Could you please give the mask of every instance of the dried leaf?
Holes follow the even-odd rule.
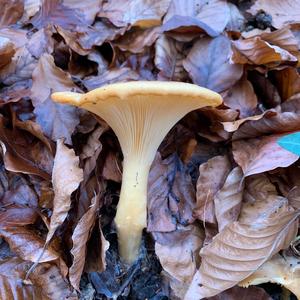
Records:
[[[63,3],[64,6],[77,11],[81,13],[84,17],[88,24],[92,24],[94,22],[95,18],[101,7],[102,3],[102,1],[96,0],[80,1],[82,0],[64,0]]]
[[[49,173],[52,166],[52,155],[46,147],[41,146],[42,142],[37,143],[29,137],[25,135],[23,131],[15,129],[12,130],[5,127],[3,118],[0,118],[0,137],[2,149],[4,156],[4,161],[6,169],[15,172],[21,172],[27,174],[34,174],[39,176],[45,179],[49,179],[50,177]]]
[[[0,58],[1,56],[0,68],[1,68],[6,65],[11,61],[11,59],[15,52],[14,45],[8,38],[0,36]]]
[[[78,300],[77,296],[73,293],[68,285],[64,280],[57,267],[47,263],[43,263],[37,266],[37,268],[30,274],[29,279],[25,282],[25,277],[27,272],[31,265],[31,263],[24,261],[16,257],[1,260],[0,267],[0,298],[4,300],[8,300],[12,299],[17,300],[37,300],[41,299],[46,300],[55,300],[59,299],[64,300],[68,299],[71,300]]]
[[[300,93],[300,87],[299,89],[300,83],[300,78],[299,74],[296,69],[289,67],[283,69],[278,71],[275,73],[275,77],[277,82],[277,87],[280,94],[283,100],[286,100],[298,93]]]
[[[161,18],[166,12],[170,4],[171,0],[163,0],[158,2],[153,0],[123,0],[122,2],[118,2],[111,0],[104,3],[102,9],[97,16],[108,18],[115,26],[122,27],[130,25],[135,26],[146,28],[154,26],[161,24]]]
[[[225,226],[237,220],[239,215],[242,203],[243,191],[244,183],[243,178],[243,174],[241,168],[236,167],[229,173],[223,186],[216,194],[214,198],[215,211],[216,217],[218,223],[219,233],[223,230]]]
[[[71,202],[71,196],[72,192],[78,188],[79,184],[83,179],[83,171],[78,167],[79,163],[79,158],[75,155],[74,150],[68,148],[64,145],[62,140],[58,140],[56,154],[54,159],[54,163],[52,175],[52,182],[55,195],[53,203],[53,213],[52,213],[49,231],[47,235],[46,242],[47,243],[51,240],[56,230],[64,221],[67,215],[70,208]]]
[[[184,57],[184,43],[179,42],[163,34],[156,42],[155,47],[155,63],[156,67],[160,70],[159,77],[160,79],[176,81],[176,80],[180,81],[187,77],[187,76],[182,64]]]
[[[189,74],[195,84],[211,89],[217,92],[222,92],[230,88],[242,75],[242,66],[230,64],[229,59],[231,48],[230,40],[224,36],[220,36],[214,39],[206,38],[201,39],[194,44],[190,52],[185,60],[183,60],[183,65]]]
[[[160,35],[160,27],[159,26],[155,27],[151,27],[146,29],[135,29],[131,31],[129,31],[115,42],[114,44],[122,50],[125,51],[129,51],[133,53],[140,53],[144,51],[146,46],[147,47],[148,47],[152,45]]]
[[[99,206],[99,195],[96,195],[91,201],[90,207],[80,220],[76,226],[72,235],[73,246],[71,250],[71,254],[73,255],[73,262],[69,270],[69,275],[70,281],[73,287],[77,290],[79,290],[79,284],[82,273],[84,268],[86,253],[86,245],[89,238],[95,222],[96,218],[96,212]]]
[[[184,225],[191,224],[194,220],[192,216],[192,210],[194,205],[195,193],[191,180],[191,178],[184,166],[176,154],[174,154],[163,161],[158,153],[153,163],[150,172],[148,184],[148,223],[147,230],[150,231],[166,232],[175,231],[177,223]]]
[[[202,262],[199,270],[195,275],[187,293],[184,299],[200,299],[213,296],[233,286],[250,275],[266,261],[281,249],[285,247],[288,242],[290,242],[296,232],[297,220],[299,213],[294,211],[289,207],[280,203],[282,206],[277,206],[273,213],[262,215],[261,219],[253,221],[257,216],[252,215],[252,220],[235,222],[228,225],[218,234],[215,237],[210,244],[201,249],[200,254],[202,258]],[[252,210],[257,212],[257,208]]]
[[[284,149],[277,144],[277,141],[280,135],[274,135],[270,136],[263,136],[259,138],[244,140],[233,141],[233,155],[235,160],[243,170],[244,176],[247,176],[260,173],[267,171],[273,170],[279,167],[286,167],[290,165],[296,161],[300,157]]]
[[[280,28],[287,24],[298,23],[300,22],[300,14],[298,8],[300,4],[299,0],[288,0],[284,1],[276,0],[257,0],[254,4],[249,10],[252,15],[256,15],[259,11],[263,11],[272,16],[272,25],[276,28]]]
[[[284,61],[297,62],[297,57],[296,57],[286,50],[275,45],[269,43],[256,36],[257,37],[249,38],[249,39],[233,41],[234,48],[233,54],[231,58],[234,63],[241,64],[253,64],[260,65],[274,63],[279,63]]]
[[[176,230],[175,232],[163,233],[162,236],[168,236],[168,240],[173,238],[169,236],[174,235],[173,243],[162,243],[158,240],[155,244],[155,252],[158,257],[163,268],[166,271],[173,277],[179,281],[183,283],[189,283],[192,279],[197,267],[197,263],[199,262],[198,254],[203,242],[204,237],[203,233],[200,229],[195,226],[191,226]]]
[[[219,0],[207,0],[209,1],[199,0],[188,1],[180,0],[173,0],[164,19],[164,24],[162,30],[166,31],[175,30],[181,29],[185,27],[190,27],[194,28],[197,27],[204,30],[211,36],[217,36],[223,31],[229,20],[230,12],[229,8],[226,2]]]
[[[86,78],[86,79],[82,81],[89,91],[90,90],[100,87],[105,84],[108,84],[118,82],[134,80],[138,80],[140,78],[138,74],[130,68],[124,67],[125,68],[117,69],[112,69],[107,71],[99,76],[93,76]]]
[[[254,91],[252,84],[244,77],[241,78],[228,92],[224,99],[224,104],[227,106],[240,112],[240,117],[244,118],[245,117],[252,116],[255,108],[256,108],[257,104],[257,97]]]
[[[55,66],[54,59],[50,54],[44,53],[40,58],[37,66],[34,70],[32,76],[33,80],[33,84],[31,90],[32,94],[31,95],[32,101],[35,107],[40,104],[44,103],[50,96],[52,92],[67,91],[72,91],[76,89],[76,85],[72,81],[70,75],[59,68]]]
[[[17,0],[1,0],[0,3],[1,9],[0,24],[0,28],[3,27],[16,23],[22,16],[23,12],[23,1]]]
[[[33,231],[24,227],[10,227],[8,228],[0,228],[0,236],[4,238],[9,245],[12,250],[20,257],[26,260],[33,262],[44,262],[53,261],[59,258],[59,254],[49,247],[47,248],[40,259],[40,256],[43,250],[44,244],[44,240],[40,237]]]
[[[214,223],[216,222],[214,202],[214,198],[217,192],[221,189],[230,170],[230,162],[226,156],[215,156],[209,160],[205,163],[201,164],[199,168],[200,175],[197,182],[197,202],[193,214],[195,216],[203,222]]]

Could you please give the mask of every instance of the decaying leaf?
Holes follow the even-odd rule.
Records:
[[[97,195],[92,199],[90,209],[85,213],[76,226],[74,231],[72,235],[73,246],[71,250],[71,254],[73,255],[73,261],[72,265],[69,270],[69,275],[70,281],[73,287],[77,290],[79,290],[79,284],[82,273],[84,268],[86,253],[86,244],[90,236],[91,231],[94,225],[96,218],[96,212],[98,208],[99,202],[99,195]]]
[[[160,234],[160,238],[158,240],[155,244],[155,251],[159,259],[161,264],[165,271],[169,273],[174,278],[182,283],[189,283],[192,279],[197,267],[197,264],[199,264],[199,259],[198,254],[203,242],[203,233],[200,229],[192,225],[178,230],[173,232],[165,233]],[[165,235],[168,238],[164,239]]]
[[[115,25],[119,27],[131,25],[146,28],[154,26],[161,24],[161,18],[166,12],[171,1],[172,0],[165,0],[158,2],[151,0],[125,0],[121,2],[110,0],[103,5],[102,9],[99,13],[98,16],[107,18]]]
[[[164,19],[164,23],[162,29],[165,31],[176,30],[186,28],[186,31],[193,30],[195,31],[195,27],[205,31],[211,36],[217,36],[223,31],[229,20],[230,13],[229,8],[226,2],[219,0],[207,0],[209,1],[197,0],[189,1],[189,2],[182,0],[173,0]]]
[[[57,140],[57,146],[52,175],[52,182],[55,196],[53,203],[53,212],[51,218],[49,231],[47,235],[46,242],[47,243],[51,240],[56,230],[64,221],[67,215],[70,208],[71,202],[71,195],[74,190],[76,190],[80,183],[83,179],[83,171],[79,167],[79,158],[74,154],[74,150],[70,149],[66,146],[64,144],[62,140]]]
[[[216,222],[214,202],[214,198],[217,192],[221,189],[230,170],[230,162],[226,156],[217,156],[212,158],[205,163],[200,165],[199,171],[200,175],[197,182],[197,201],[196,206],[193,213],[196,217],[205,223],[214,223]]]
[[[238,219],[242,203],[243,191],[244,183],[243,176],[241,168],[236,167],[229,173],[222,188],[217,192],[214,198],[215,213],[218,225],[219,231],[222,231],[225,226],[237,220]]]
[[[78,298],[72,291],[59,272],[58,268],[54,265],[43,263],[38,266],[31,274],[26,282],[25,279],[26,273],[30,267],[31,263],[22,260],[16,257],[12,257],[0,262],[0,298],[4,300],[15,299],[13,300],[41,299],[50,300],[63,299],[78,300]]]
[[[193,46],[187,57],[183,62],[183,66],[187,71],[195,84],[211,89],[217,92],[221,92],[225,91],[235,83],[242,75],[242,66],[230,63],[229,61],[231,48],[230,40],[224,36],[220,36],[214,39],[208,38],[204,38],[197,41]]]
[[[160,71],[159,75],[160,79],[176,81],[177,80],[181,80],[186,77],[186,73],[184,69],[182,64],[184,56],[184,44],[164,35],[163,35],[156,41],[155,48],[156,52],[155,53],[155,65]]]
[[[167,159],[163,161],[158,153],[153,163],[149,176],[148,189],[148,222],[147,229],[148,231],[169,232],[176,230],[177,223],[184,225],[191,224],[194,220],[192,216],[192,210],[194,206],[195,192],[191,179],[184,166],[176,154],[172,155]]]
[[[285,248],[289,242],[293,239],[297,231],[297,219],[300,212],[294,210],[285,203],[277,202],[277,206],[271,210],[267,207],[260,209],[261,201],[257,201],[257,207],[255,201],[252,207],[253,213],[246,218],[240,218],[239,221],[229,224],[218,234],[214,238],[211,243],[201,249],[200,254],[202,258],[202,262],[199,270],[195,275],[187,293],[185,299],[203,298],[213,296],[235,285],[242,280],[249,276],[265,262],[281,249]],[[260,219],[255,218],[257,211],[261,212]],[[269,197],[277,197],[271,195]]]
[[[275,135],[271,136],[265,136],[258,138],[243,140],[233,141],[233,153],[235,161],[240,165],[242,169],[245,176],[261,173],[266,171],[273,170],[279,167],[286,167],[292,164],[299,158],[298,155],[292,153],[284,149],[277,144],[277,140],[282,136],[279,135]]]

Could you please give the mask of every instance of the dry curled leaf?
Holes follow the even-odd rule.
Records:
[[[200,165],[199,169],[200,175],[197,182],[197,192],[196,196],[197,200],[196,206],[194,210],[193,215],[203,222],[214,223],[216,222],[214,200],[215,195],[220,189],[222,187],[227,176],[230,171],[230,162],[226,156],[215,156],[209,160],[205,163]]]
[[[52,175],[52,182],[54,191],[53,212],[51,217],[50,226],[47,236],[46,240],[46,244],[51,240],[56,230],[64,221],[67,215],[71,205],[71,196],[72,192],[78,188],[79,184],[83,179],[83,171],[79,167],[79,157],[75,156],[74,150],[69,148],[65,146],[62,140],[57,140],[57,146]]]
[[[242,75],[243,68],[239,65],[231,64],[229,60],[230,56],[231,46],[230,40],[224,36],[220,36],[214,39],[208,38],[203,38],[197,41],[193,46],[187,57],[183,62],[183,66],[189,74],[195,84],[211,89],[217,92],[221,92],[225,91],[233,85]]]
[[[195,192],[191,180],[191,178],[184,166],[176,154],[174,154],[163,161],[158,153],[150,171],[148,186],[148,222],[147,229],[148,231],[169,232],[176,230],[177,223],[184,225],[191,224],[194,220],[192,216],[192,210],[194,206]]]
[[[162,29],[163,31],[177,30],[182,31],[183,27],[185,30],[185,32],[191,31],[195,31],[195,27],[205,31],[211,36],[217,36],[223,31],[229,20],[230,14],[229,7],[225,1],[219,0],[210,0],[206,1],[202,0],[194,0],[190,1],[180,0],[173,0],[164,19],[164,23]]]
[[[131,25],[146,28],[154,26],[161,24],[162,17],[166,12],[170,4],[171,0],[163,0],[158,2],[154,0],[125,0],[121,2],[110,0],[103,4],[102,10],[99,12],[98,16],[108,18],[114,25],[119,27]]]
[[[272,256],[285,247],[293,238],[296,233],[298,224],[297,220],[299,213],[288,206],[281,203],[274,210],[262,216],[260,219],[253,222],[256,216],[252,214],[251,220],[240,221],[229,224],[218,234],[214,238],[210,244],[201,249],[200,253],[202,261],[199,271],[195,275],[185,297],[186,300],[195,298],[200,299],[213,296],[233,286],[250,275]]]
[[[191,225],[191,226],[181,228],[173,232],[165,233],[161,234],[162,243],[159,239],[155,244],[155,252],[158,257],[163,268],[170,275],[182,283],[189,283],[192,279],[197,267],[199,260],[198,254],[203,242],[204,237],[203,233],[200,229],[195,226]],[[166,241],[164,241],[164,236],[168,236]],[[174,238],[172,243],[172,234]]]
[[[156,67],[160,70],[159,77],[160,80],[168,80],[177,81],[185,79],[187,76],[182,64],[184,57],[184,43],[179,42],[163,34],[156,42],[155,47],[155,63]]]
[[[91,200],[91,204],[88,210],[82,217],[76,226],[72,235],[73,246],[71,250],[71,253],[73,257],[73,262],[69,270],[69,275],[70,281],[73,287],[77,290],[79,290],[79,284],[82,273],[84,268],[86,253],[86,244],[89,238],[95,222],[97,216],[96,214],[99,204],[99,193]]]
[[[244,183],[243,178],[243,174],[241,168],[236,167],[229,173],[222,188],[218,191],[214,198],[215,211],[216,217],[218,223],[219,233],[227,225],[237,220],[239,215],[242,203],[243,191]]]
[[[235,161],[239,164],[242,169],[245,176],[261,173],[267,171],[273,170],[279,167],[287,167],[296,161],[299,157],[281,147],[277,144],[277,140],[282,136],[279,135],[274,135],[270,136],[263,136],[259,138],[256,138],[244,140],[238,140],[233,142],[233,154]]]

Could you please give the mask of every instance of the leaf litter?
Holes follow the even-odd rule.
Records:
[[[300,105],[299,94],[300,22],[299,1],[261,0],[228,1],[214,0],[144,0],[72,1],[68,0],[20,1],[0,0],[0,150],[0,299],[138,299],[212,299],[216,300],[257,299],[263,300],[299,296],[299,264],[298,223],[300,203],[299,158]],[[145,231],[138,259],[130,268],[119,260],[116,231],[113,222],[119,195],[123,160],[119,144],[114,134],[104,121],[83,110],[51,102],[50,94],[59,91],[86,92],[106,84],[132,80],[165,80],[189,82],[212,89],[223,96],[224,102],[217,108],[205,108],[187,115],[171,130],[161,145],[152,166],[148,184],[148,227]]]

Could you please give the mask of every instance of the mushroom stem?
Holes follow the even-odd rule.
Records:
[[[132,263],[137,257],[141,241],[143,228],[145,228],[147,224],[147,184],[150,165],[146,164],[143,162],[134,158],[126,157],[125,156],[123,164],[123,172],[121,192],[116,214],[115,221],[117,229],[120,255],[126,263]]]

